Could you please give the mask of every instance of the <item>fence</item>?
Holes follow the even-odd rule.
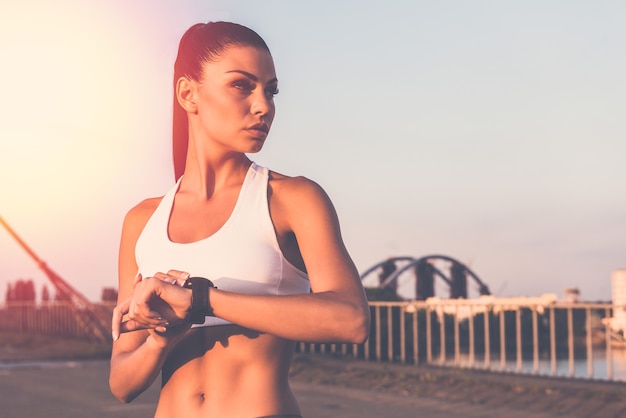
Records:
[[[557,303],[536,298],[530,303],[485,298],[473,300],[439,300],[400,302],[370,302],[372,321],[369,341],[363,344],[298,344],[298,352],[329,353],[372,361],[408,364],[427,364],[457,367],[480,368],[493,371],[507,371],[557,376],[557,361],[562,368],[565,362],[566,370],[559,370],[562,376],[615,380],[613,350],[615,346],[625,346],[622,336],[612,331],[609,320],[615,307],[610,304],[576,303]],[[596,372],[599,360],[604,363],[601,377]],[[586,372],[581,376],[577,367],[586,364]]]
[[[362,344],[321,344],[299,343],[296,349],[301,352],[326,353],[372,361],[408,364],[427,364],[457,367],[481,368],[494,371],[509,371],[557,376],[557,363],[566,365],[565,376],[578,377],[576,369],[582,362],[586,368],[583,378],[614,380],[614,348],[619,347],[620,354],[626,345],[623,336],[611,330],[610,320],[616,307],[610,304],[576,303],[558,303],[548,300],[536,300],[532,302],[513,302],[509,300],[487,299],[468,299],[395,302],[370,302],[372,320],[369,340]],[[75,309],[67,302],[36,303],[12,303],[0,306],[0,331],[31,333],[79,338],[91,338],[89,331],[77,321]],[[99,305],[100,309],[110,317],[113,305]],[[602,377],[596,373],[599,356],[602,361]],[[626,380],[625,374],[616,380]],[[624,369],[626,373],[626,356],[622,356],[625,362]]]
[[[87,326],[85,322],[77,320],[77,315],[82,314],[69,302],[61,301],[36,303],[32,302],[11,302],[0,306],[0,331],[26,334],[30,333],[86,339],[94,339],[93,329]],[[101,310],[103,316],[111,316],[113,305],[98,305],[97,309]]]

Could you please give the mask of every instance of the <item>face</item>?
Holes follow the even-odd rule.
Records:
[[[214,61],[205,63],[203,67],[203,76],[199,83],[195,83],[195,96],[196,112],[190,118],[195,135],[201,135],[203,141],[209,141],[208,149],[221,149],[239,152],[257,152],[262,148],[272,123],[275,113],[274,96],[277,92],[277,80],[271,55],[266,51],[252,47],[233,46],[228,48]]]

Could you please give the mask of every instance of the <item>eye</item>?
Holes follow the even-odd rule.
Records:
[[[238,80],[232,83],[232,87],[242,91],[242,93],[247,93],[249,94],[255,87],[253,84],[246,80]]]
[[[272,97],[276,96],[279,92],[279,90],[277,86],[270,86],[265,90],[266,94],[268,97]]]

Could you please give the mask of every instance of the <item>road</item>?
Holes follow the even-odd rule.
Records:
[[[0,416],[5,418],[40,417],[84,418],[89,417],[143,418],[152,416],[158,395],[158,384],[156,384],[130,404],[122,404],[111,395],[108,388],[108,361],[22,363],[18,366],[5,364],[0,366]],[[511,418],[524,417],[541,418],[555,416],[541,412],[531,412],[503,405],[499,407],[472,404],[429,397],[407,396],[370,390],[340,387],[295,380],[293,386],[301,405],[305,417],[340,417],[344,418],[391,417],[427,417],[432,418],[455,417],[506,417]]]

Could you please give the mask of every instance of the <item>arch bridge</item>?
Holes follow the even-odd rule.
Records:
[[[383,289],[390,289],[397,293],[400,276],[411,271],[413,272],[415,283],[414,300],[424,300],[435,295],[435,277],[439,278],[448,289],[450,298],[468,298],[468,279],[472,280],[477,287],[478,295],[490,295],[491,293],[487,285],[471,269],[461,262],[449,256],[435,254],[416,258],[407,256],[391,257],[376,264],[364,271],[360,276],[364,285],[371,282],[372,275],[376,278],[376,286],[365,286]],[[447,265],[446,270],[436,266],[438,261],[444,261]]]

